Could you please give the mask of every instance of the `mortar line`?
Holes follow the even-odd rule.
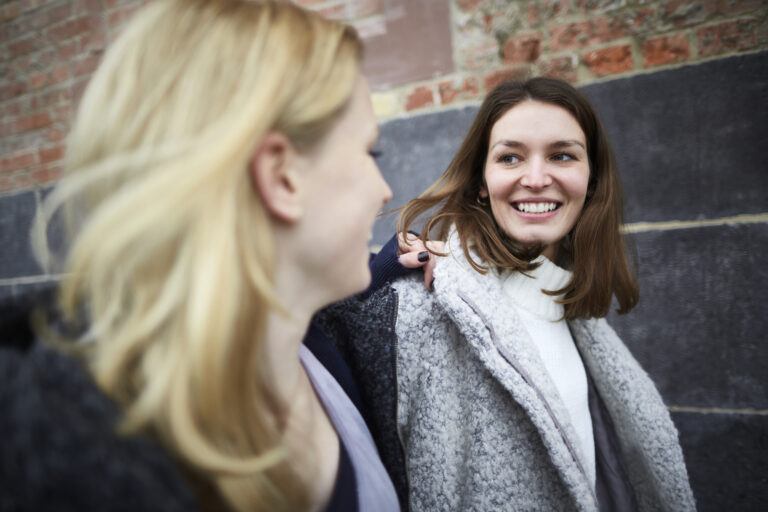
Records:
[[[709,407],[679,406],[670,405],[667,407],[670,412],[683,413],[710,414],[722,414],[745,415],[768,416],[768,410],[764,409],[742,408],[731,408]]]
[[[0,278],[0,286],[9,286],[16,285],[35,284],[61,280],[64,274],[54,274],[52,275],[23,276],[19,277],[7,278]]]
[[[626,234],[653,231],[665,231],[681,229],[687,229],[703,227],[711,227],[727,225],[733,225],[763,223],[768,223],[768,213],[761,213],[757,214],[746,214],[710,219],[683,221],[677,220],[653,222],[643,222],[624,224],[621,231]]]

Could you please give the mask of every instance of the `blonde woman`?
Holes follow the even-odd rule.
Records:
[[[1,358],[0,429],[4,445],[0,459],[0,510],[398,510],[397,498],[363,420],[347,394],[326,368],[340,361],[316,334],[310,341],[320,360],[302,342],[314,313],[323,306],[366,288],[370,281],[367,244],[375,215],[392,196],[370,153],[378,134],[365,80],[359,74],[361,45],[354,31],[284,2],[231,0],[157,0],[141,9],[104,57],[83,98],[68,144],[66,174],[45,204],[44,220],[63,209],[73,228],[56,297],[57,327],[49,321],[41,335],[67,349],[55,350],[34,338],[26,323],[27,305],[4,311]]]

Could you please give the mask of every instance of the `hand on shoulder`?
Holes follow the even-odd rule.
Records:
[[[424,274],[424,285],[430,292],[432,289],[432,283],[434,279],[433,273],[439,254],[443,253],[445,244],[440,241],[429,241],[425,244],[418,236],[409,232],[405,238],[400,234],[398,234],[399,261],[404,267],[414,269],[422,267]]]

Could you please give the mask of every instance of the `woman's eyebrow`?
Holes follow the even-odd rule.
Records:
[[[506,147],[515,148],[524,148],[527,146],[521,142],[507,139],[503,139],[498,141],[491,146],[491,150],[497,146],[502,145]]]
[[[561,141],[557,141],[550,144],[549,147],[554,148],[563,148],[572,146],[576,145],[580,147],[586,151],[585,145],[581,142],[577,140],[563,140]]]

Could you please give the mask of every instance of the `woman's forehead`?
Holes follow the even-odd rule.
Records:
[[[529,100],[512,107],[499,118],[491,129],[489,144],[493,145],[500,140],[509,140],[524,143],[548,140],[575,140],[585,143],[585,135],[578,122],[567,110],[559,106],[538,101]]]

